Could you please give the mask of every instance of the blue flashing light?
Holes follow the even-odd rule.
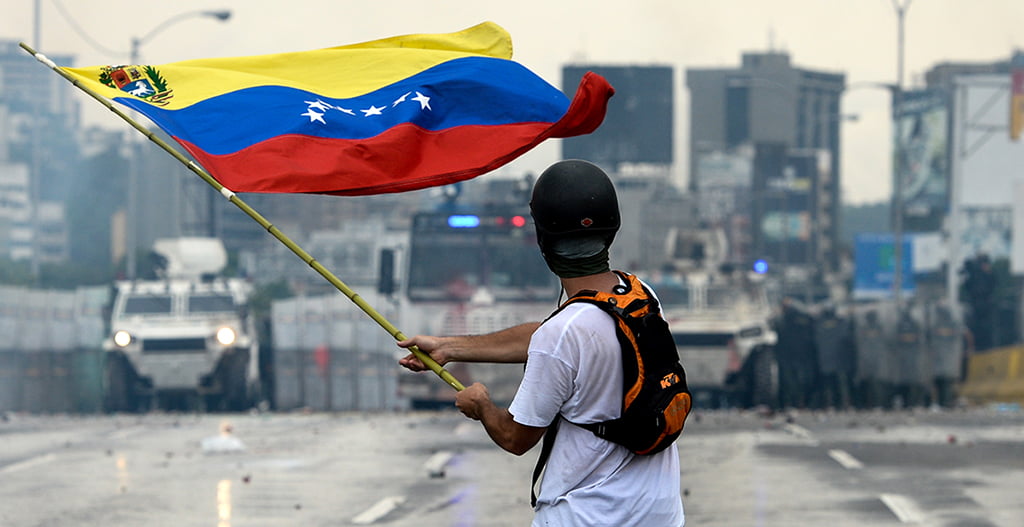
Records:
[[[768,269],[768,263],[764,260],[760,260],[755,261],[753,265],[753,269],[755,273],[759,274],[763,274],[767,273]]]
[[[448,217],[448,226],[454,228],[474,228],[480,226],[480,220],[478,216],[474,215],[452,215]]]

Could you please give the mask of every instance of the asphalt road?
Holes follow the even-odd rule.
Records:
[[[214,526],[218,527],[364,525],[435,527],[462,526],[529,526],[529,477],[537,452],[516,458],[493,446],[479,425],[454,412],[393,414],[306,414],[54,416],[10,415],[0,417],[0,526]],[[1024,414],[1017,408],[947,412],[758,414],[754,412],[695,412],[680,442],[684,502],[689,526],[873,526],[898,525],[1019,527],[1024,524]]]

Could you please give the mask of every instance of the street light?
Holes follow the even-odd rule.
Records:
[[[900,83],[868,82],[860,82],[850,85],[850,90],[862,88],[874,88],[886,90],[890,93],[891,103],[891,120],[893,127],[893,149],[892,178],[893,182],[890,217],[893,233],[893,299],[897,306],[901,305],[904,279],[903,272],[904,251],[903,204],[904,182],[906,165],[903,126],[903,108],[904,90]],[[902,67],[901,65],[899,75],[902,79]]]
[[[903,185],[905,166],[902,128],[903,124],[903,91],[905,34],[904,30],[906,14],[911,4],[911,0],[891,0],[897,15],[897,52],[898,56],[897,67],[897,78],[893,93],[894,112],[897,123],[895,149],[896,167],[895,165],[894,192],[893,205],[895,212],[893,219],[894,243],[893,251],[894,267],[893,283],[894,291],[894,298],[897,309],[901,308],[902,299],[903,263]]]
[[[129,159],[130,167],[128,191],[128,217],[126,222],[126,273],[128,279],[134,279],[136,275],[136,246],[138,242],[137,215],[137,196],[138,189],[139,155],[138,142],[129,140]],[[222,22],[229,20],[231,16],[231,10],[197,10],[182,13],[171,17],[156,26],[142,37],[132,37],[130,51],[130,65],[137,65],[140,61],[140,47],[148,42],[158,34],[174,24],[189,18],[214,18]]]
[[[222,22],[229,20],[231,16],[231,10],[215,10],[211,11],[203,10],[185,12],[174,16],[157,25],[143,37],[132,37],[131,42],[131,48],[130,61],[132,65],[137,65],[139,58],[139,47],[170,26],[187,18],[200,17],[204,17],[215,18]]]

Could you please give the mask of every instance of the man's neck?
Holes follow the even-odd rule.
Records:
[[[562,286],[565,291],[569,298],[583,290],[590,290],[609,293],[612,293],[612,288],[620,283],[618,275],[610,271],[580,277],[566,278],[560,278]]]

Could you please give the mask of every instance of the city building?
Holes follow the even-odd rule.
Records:
[[[31,227],[32,209],[29,188],[29,174],[28,165],[21,163],[16,164],[0,162],[0,256],[14,260],[26,260],[32,257],[32,231]]]
[[[958,78],[1005,78],[1007,88],[1014,60],[1024,60],[1024,54],[1018,52],[1014,58],[991,62],[945,62],[937,64],[924,73],[924,87],[904,91],[901,104],[893,109],[894,129],[899,131],[900,144],[893,144],[894,151],[902,151],[903,162],[898,173],[902,175],[900,203],[903,216],[902,226],[906,232],[933,232],[941,230],[951,208],[953,155],[950,146],[953,140],[955,95]],[[993,100],[989,103],[1001,109],[1009,107],[1009,100]],[[988,97],[1008,97],[1006,93],[990,93]]]
[[[576,64],[562,67],[563,89],[566,93],[574,93],[581,78],[588,70],[603,76],[617,91],[609,101],[605,118],[601,126],[592,133],[562,140],[562,157],[566,159],[585,159],[599,165],[608,172],[625,172],[638,165],[660,167],[666,174],[674,159],[674,70],[671,66],[653,65],[625,65]]]
[[[845,87],[845,74],[795,67],[786,52],[743,53],[740,67],[687,68],[686,83],[690,97],[689,156],[689,188],[703,205],[702,221],[721,226],[734,235],[729,241],[732,262],[746,266],[760,260],[768,263],[769,269],[816,274],[829,274],[839,269],[839,218],[841,203],[840,100]],[[750,226],[745,237],[738,226]]]
[[[623,223],[611,253],[612,266],[653,272],[678,259],[667,250],[673,236],[681,229],[692,229],[697,226],[693,200],[676,185],[673,171],[677,170],[675,151],[675,71],[672,66],[647,65],[573,64],[562,67],[563,91],[573,93],[584,74],[591,71],[605,77],[617,92],[609,101],[606,116],[601,126],[591,134],[562,140],[562,159],[586,159],[603,168],[617,186]]]
[[[0,44],[0,131],[0,178],[3,182],[4,219],[0,219],[0,238],[7,242],[0,247],[0,256],[16,260],[31,260],[36,266],[43,260],[54,263],[66,260],[68,251],[65,232],[66,226],[52,224],[64,222],[63,212],[57,212],[69,196],[70,183],[78,172],[78,151],[75,131],[79,125],[78,104],[71,95],[71,85],[39,63],[21,48],[16,41],[2,40]],[[73,56],[56,55],[49,58],[62,65],[73,65]],[[45,221],[45,235],[42,215],[45,207],[48,215]],[[51,203],[47,207],[33,206],[42,202]],[[64,245],[55,248],[54,243]]]

